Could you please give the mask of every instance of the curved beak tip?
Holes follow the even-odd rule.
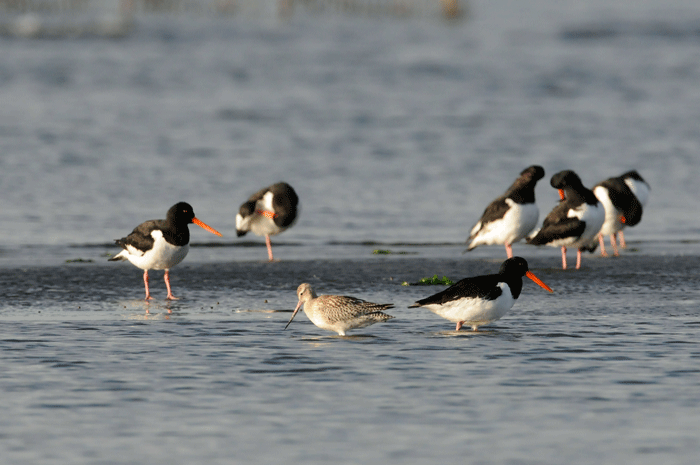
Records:
[[[286,330],[289,325],[290,325],[296,314],[296,312],[295,312],[290,319],[286,325],[285,324],[284,330]]]
[[[290,319],[284,328],[286,330],[287,328],[291,323],[294,318],[298,312],[301,306],[301,301],[296,307]]]

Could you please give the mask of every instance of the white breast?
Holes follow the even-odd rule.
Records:
[[[442,304],[431,304],[423,306],[431,311],[448,320],[456,323],[462,321],[469,325],[476,324],[482,325],[499,319],[508,312],[515,302],[512,296],[509,286],[505,283],[498,284],[503,293],[495,300],[487,300],[479,298],[464,298]]]
[[[605,236],[613,234],[620,230],[625,226],[620,221],[621,212],[614,207],[610,198],[608,189],[602,186],[596,186],[593,191],[596,196],[603,206],[605,213],[604,221],[599,233]]]
[[[585,228],[580,237],[571,244],[574,247],[581,247],[589,244],[591,240],[595,238],[599,232],[605,220],[605,209],[600,202],[595,205],[591,205],[584,203],[576,209],[570,209],[568,216],[571,217],[578,217],[580,220],[585,222]]]
[[[158,270],[165,269],[169,269],[182,261],[188,253],[189,249],[189,244],[182,246],[175,246],[168,243],[164,238],[162,232],[157,229],[151,232],[154,242],[152,249],[144,253],[141,251],[130,246],[127,246],[128,253],[127,257],[130,262],[139,268],[144,269],[154,269]]]
[[[258,211],[274,212],[272,201],[273,199],[273,192],[267,192],[261,199],[256,202],[256,212],[245,218],[238,214],[236,218],[236,229],[243,231],[250,231],[259,236],[274,235],[283,231],[287,228],[281,228],[275,223],[273,219],[260,214],[256,213]]]
[[[525,204],[519,204],[510,199],[506,199],[509,208],[503,218],[487,223],[475,238],[470,242],[470,247],[475,247],[481,245],[508,244],[512,244],[519,241],[525,237],[536,227],[539,216],[539,210],[535,203]],[[481,228],[481,221],[475,226],[473,231],[478,230],[477,226]]]

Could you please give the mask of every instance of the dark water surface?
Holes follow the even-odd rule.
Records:
[[[120,40],[0,38],[0,462],[41,464],[324,463],[696,464],[700,455],[700,298],[698,277],[700,229],[696,208],[700,175],[700,10],[696,2],[678,0],[659,7],[652,2],[500,2],[475,2],[470,21],[446,24],[438,20],[299,15],[288,21],[229,18],[139,16],[133,32]],[[455,325],[427,311],[406,306],[442,288],[400,285],[434,275],[456,278],[496,272],[505,254],[501,247],[480,248],[462,256],[467,232],[491,199],[501,194],[523,168],[536,162],[548,172],[536,191],[542,219],[559,198],[546,180],[559,169],[575,169],[588,186],[634,167],[653,187],[641,224],[626,231],[630,247],[619,259],[585,255],[582,270],[561,271],[559,251],[516,244],[514,249],[556,293],[550,295],[528,281],[512,312],[477,333],[452,331]],[[191,202],[199,218],[225,234],[219,239],[192,226],[193,246],[186,260],[172,270],[173,292],[183,300],[166,303],[161,271],[152,273],[153,302],[145,304],[141,271],[127,263],[107,263],[113,242],[142,221],[160,217],[179,200]],[[340,293],[395,304],[394,319],[341,338],[314,327],[303,314],[285,330],[300,282],[310,282],[319,293]],[[295,186],[303,206],[298,224],[272,241],[279,262],[268,264],[262,238],[234,237],[236,208],[254,191],[282,179]]]
[[[692,254],[637,243],[634,250],[617,259],[587,258],[581,271],[561,271],[557,253],[537,257],[525,246],[533,271],[556,291],[550,295],[527,280],[522,296],[508,315],[478,332],[453,332],[453,324],[423,309],[407,309],[407,305],[443,287],[401,286],[433,274],[454,278],[496,271],[501,258],[431,258],[433,250],[413,249],[414,256],[372,256],[369,248],[357,247],[355,259],[184,263],[172,271],[173,290],[183,300],[167,303],[160,272],[154,272],[151,284],[156,300],[145,304],[140,270],[126,264],[98,263],[0,270],[3,324],[0,328],[0,389],[3,393],[1,429],[3,454],[19,463],[214,463],[327,462],[474,463],[694,463],[700,446],[696,432],[700,424],[698,313],[697,243],[681,247]],[[302,315],[283,331],[296,302],[295,287],[306,280],[321,293],[348,294],[395,305],[394,320],[339,337],[315,327]]]

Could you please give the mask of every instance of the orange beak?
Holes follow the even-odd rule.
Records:
[[[222,234],[216,230],[201,221],[195,217],[195,218],[192,219],[192,223],[193,223],[214,234],[220,236],[222,236]]]
[[[264,210],[256,210],[256,213],[269,219],[273,219],[278,216],[275,212]]]
[[[625,217],[621,215],[620,218],[619,217],[621,223],[624,224],[626,223],[626,221]]]
[[[558,189],[559,197],[560,195],[560,200],[565,200],[565,193],[563,189]]]
[[[284,329],[286,330],[289,325],[292,321],[298,312],[301,307],[302,303],[303,302],[299,301],[289,321],[285,327]]]
[[[554,291],[531,272],[527,270],[526,275],[529,278],[541,287],[551,293]]]

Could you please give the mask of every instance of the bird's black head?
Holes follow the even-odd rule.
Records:
[[[545,174],[544,170],[541,166],[537,165],[533,165],[523,170],[520,174],[521,176],[525,175],[529,176],[531,181],[537,181],[543,178]]]
[[[516,256],[508,259],[503,262],[499,270],[499,274],[504,275],[510,275],[522,277],[529,271],[528,263],[524,258]]]
[[[553,175],[550,182],[551,186],[557,189],[564,189],[567,187],[577,188],[583,185],[578,175],[573,171],[569,170],[565,170],[557,173]]]
[[[192,223],[192,221],[195,216],[193,209],[191,205],[185,202],[179,202],[171,207],[168,211],[167,215],[167,219],[175,223],[182,223],[187,224]]]
[[[526,276],[541,287],[549,292],[553,292],[553,290],[530,271],[526,260],[521,257],[514,257],[504,261],[499,271],[499,273],[502,277],[509,285],[515,299],[519,296],[522,285],[522,277]]]

